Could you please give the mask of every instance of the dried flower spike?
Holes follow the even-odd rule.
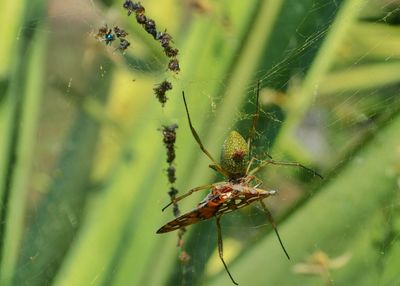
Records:
[[[176,181],[175,172],[175,170],[176,172],[175,167],[171,166],[169,166],[167,170],[167,174],[169,182],[172,184]]]

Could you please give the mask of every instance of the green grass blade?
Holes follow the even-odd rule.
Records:
[[[284,151],[290,152],[293,151],[293,136],[295,129],[302,119],[315,99],[318,86],[331,67],[337,50],[351,26],[355,23],[359,15],[360,11],[366,3],[366,1],[360,0],[351,0],[344,2],[338,13],[337,18],[329,30],[329,33],[318,53],[309,71],[305,80],[302,84],[301,89],[292,96],[288,107],[286,120],[276,140],[275,147],[277,152]],[[303,158],[303,162],[307,158]]]
[[[36,139],[38,118],[43,91],[45,47],[46,41],[46,35],[42,32],[37,32],[30,43],[25,60],[26,62],[26,70],[22,69],[25,73],[26,82],[23,88],[24,92],[20,103],[20,118],[17,122],[16,127],[18,127],[15,144],[17,156],[11,166],[12,170],[10,174],[9,195],[7,203],[5,207],[6,218],[1,264],[0,280],[2,285],[8,285],[13,277],[21,244],[23,231],[25,223],[25,214],[30,172],[33,162],[33,143]]]

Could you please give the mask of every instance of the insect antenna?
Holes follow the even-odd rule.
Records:
[[[284,246],[279,234],[276,224],[272,216],[272,215],[262,200],[260,200],[260,203],[262,207],[267,215],[268,219],[272,226],[276,234],[280,244],[285,254],[289,261],[290,259],[290,257]]]

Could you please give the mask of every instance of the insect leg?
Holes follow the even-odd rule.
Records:
[[[220,220],[221,216],[216,216],[217,235],[218,243],[218,248],[219,256],[225,268],[225,269],[232,281],[235,285],[239,285],[233,278],[229,271],[227,266],[223,258],[223,244],[221,231]]]
[[[283,244],[281,239],[275,222],[272,216],[272,215],[262,200],[260,200],[260,203],[266,214],[268,219],[272,226],[276,234],[282,248],[285,254],[290,261],[290,258]]]
[[[260,169],[269,164],[274,165],[286,166],[299,167],[304,169],[309,172],[310,172],[316,176],[321,177],[319,178],[323,179],[322,175],[321,175],[315,171],[299,163],[295,162],[286,162],[276,161],[271,159],[263,161],[259,166],[258,166],[248,173],[250,174],[254,174],[260,170]]]
[[[227,177],[227,174],[217,162],[206,149],[202,143],[200,138],[192,124],[187,105],[184,92],[182,90],[182,94],[186,111],[187,116],[189,124],[192,134],[194,137],[200,148],[203,152],[205,154],[206,154],[213,163],[215,166],[215,170],[219,172],[224,176]]]
[[[178,202],[188,196],[189,196],[195,192],[206,189],[208,189],[214,186],[216,184],[214,183],[215,184],[210,184],[197,187],[190,190],[186,193],[182,195],[177,197],[164,207],[162,210],[163,211],[171,205]]]

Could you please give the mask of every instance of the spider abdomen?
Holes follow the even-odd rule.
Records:
[[[240,177],[245,175],[246,170],[248,163],[248,156],[249,152],[248,145],[244,138],[236,131],[231,131],[229,134],[222,147],[221,156],[221,165],[224,170],[227,171],[230,177],[235,178]]]

